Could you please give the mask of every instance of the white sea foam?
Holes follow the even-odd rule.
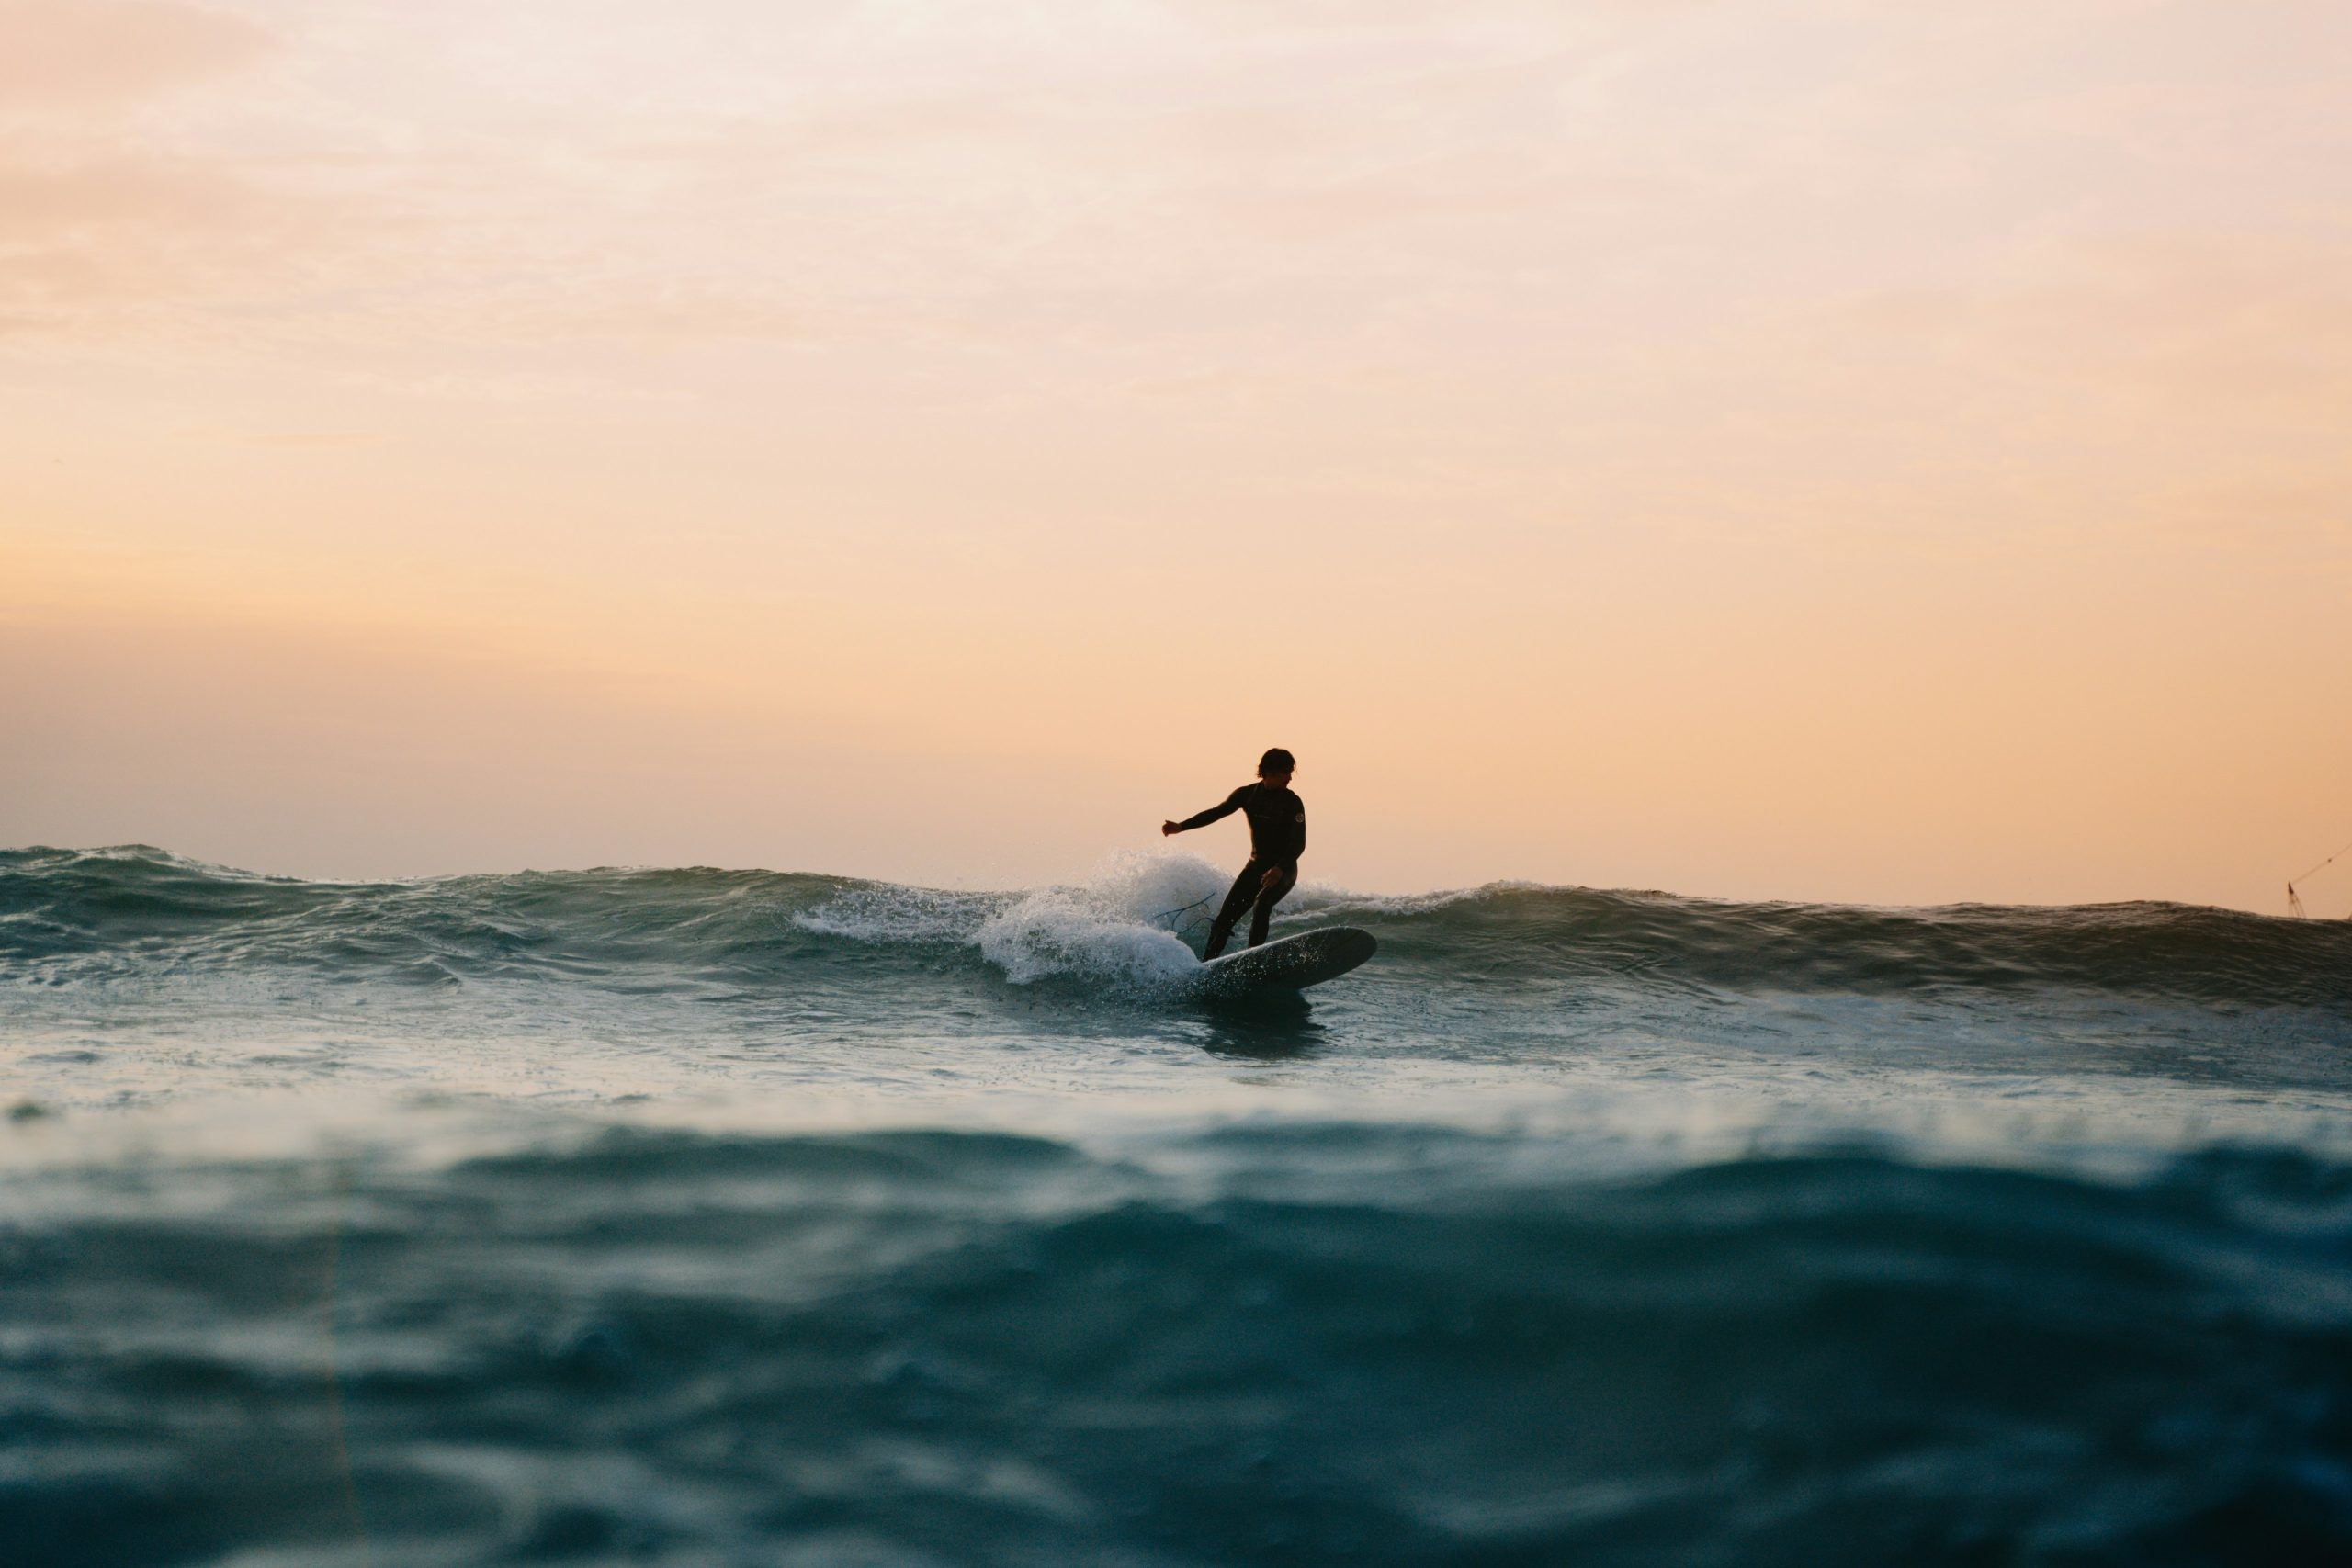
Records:
[[[844,889],[818,907],[793,914],[791,923],[810,932],[876,942],[965,942],[973,941],[982,922],[1007,901],[1008,895],[919,888],[875,882]]]
[[[1198,967],[1194,953],[1176,932],[1207,921],[1209,909],[1227,886],[1223,873],[1194,855],[1126,851],[1107,857],[1077,886],[1040,888],[1017,897],[983,924],[976,939],[982,953],[1016,984],[1029,984],[1051,976],[1069,975],[1116,985],[1156,989],[1180,981]]]
[[[1294,913],[1381,915],[1408,916],[1433,912],[1457,904],[1477,901],[1500,893],[1546,890],[1544,884],[1516,879],[1503,879],[1474,886],[1396,895],[1363,893],[1335,884],[1304,879],[1289,903]]]
[[[974,946],[1017,985],[1064,974],[1119,986],[1157,989],[1184,976],[1198,965],[1184,936],[1205,929],[1229,881],[1227,874],[1199,857],[1184,853],[1123,851],[1107,857],[1077,884],[1007,893],[964,893],[871,884],[846,889],[819,907],[793,915],[793,924],[813,932],[883,943],[956,942]]]
[[[963,893],[871,884],[845,890],[820,907],[795,915],[792,921],[806,931],[876,942],[955,942],[973,945],[1017,985],[1064,974],[1121,986],[1159,988],[1185,977],[1196,967],[1195,950],[1230,885],[1231,873],[1193,853],[1124,850],[1103,858],[1077,884],[1007,893]],[[1278,918],[1352,913],[1420,914],[1523,884],[1498,883],[1480,887],[1395,897],[1364,894],[1333,884],[1306,882],[1278,912]]]

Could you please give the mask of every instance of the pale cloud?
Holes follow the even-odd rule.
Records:
[[[2352,423],[2352,228],[2340,236],[2165,230],[2044,244],[2014,256],[2000,274],[1946,288],[1885,293],[1838,303],[1817,325],[1824,340],[1849,348],[1866,344],[1881,361],[1908,354],[1924,365],[1969,366],[2006,378],[2006,397],[2035,385],[2061,397],[2091,398],[2141,420],[2158,416],[2177,424],[2163,444],[2170,462],[2202,446],[2243,448],[2250,427],[2258,427],[2267,450],[2298,440],[2335,475],[2352,479],[2352,446],[2339,437]]]
[[[2075,279],[2046,285],[2012,307],[2030,317],[2030,339],[2064,364],[2193,409],[2203,418],[2249,413],[2275,425],[2281,415],[2321,421],[2336,434],[2352,426],[2352,223],[2340,239],[2311,239],[2289,233],[2235,235],[2171,232],[2118,240],[2091,251]]]
[[[1335,311],[1454,317],[1475,288],[1506,309],[1540,278],[1576,333],[1659,312],[1671,291],[1696,322],[1820,286],[1883,291],[1900,274],[1978,265],[2008,233],[2060,215],[2096,180],[2105,203],[2162,201],[2081,152],[2043,164],[2050,139],[2129,141],[2137,119],[2182,112],[2164,87],[2095,79],[2053,96],[2021,62],[2078,50],[2085,32],[2182,6],[1924,7],[1872,14],[1815,0],[1751,6],[1304,5],[1264,12],[1293,33],[1197,31],[1201,6],[1128,5],[1069,17],[1047,7],[848,4],[792,13],[707,0],[670,14],[617,6],[316,5],[287,90],[244,111],[223,99],[152,145],[1,152],[31,206],[96,203],[24,243],[13,317],[20,328],[78,290],[125,305],[144,288],[186,332],[194,308],[274,302],[262,329],[518,342],[579,333],[752,343],[889,338],[901,321],[1012,343],[1050,329],[1153,341],[1243,328],[1273,348]],[[2343,130],[2308,95],[2294,113],[2315,138]],[[2199,109],[2197,125],[2219,125],[2252,87]],[[72,237],[107,228],[104,251]]]
[[[355,213],[322,196],[275,186],[230,162],[130,148],[61,158],[0,138],[0,333],[107,339],[162,331],[204,340],[218,330],[200,312],[232,306],[242,296],[299,290],[322,247],[349,239]]]
[[[128,331],[157,327],[159,310],[188,330],[187,310],[220,302],[243,284],[284,281],[322,226],[311,197],[273,185],[266,170],[209,144],[200,130],[206,91],[234,83],[284,49],[284,39],[241,12],[168,0],[0,0],[0,335],[117,341]]]
[[[0,113],[28,107],[99,103],[134,99],[219,77],[255,63],[279,42],[269,30],[237,12],[173,0],[0,0]]]

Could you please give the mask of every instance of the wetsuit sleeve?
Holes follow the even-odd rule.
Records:
[[[1306,841],[1306,818],[1302,802],[1288,835],[1287,853],[1281,858],[1295,874],[1297,862],[1303,854]]]
[[[1176,824],[1180,831],[1191,830],[1217,821],[1240,808],[1243,796],[1250,786],[1246,785],[1238,788],[1221,804],[1200,812]]]

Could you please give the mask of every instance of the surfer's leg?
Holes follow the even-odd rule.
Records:
[[[1271,914],[1274,907],[1295,886],[1297,874],[1295,867],[1272,886],[1259,891],[1252,907],[1252,916],[1248,945],[1253,947],[1262,944],[1266,938]]]
[[[1243,911],[1250,907],[1264,870],[1253,860],[1243,867],[1213,922],[1204,953],[1204,962],[1217,957],[1221,953]]]

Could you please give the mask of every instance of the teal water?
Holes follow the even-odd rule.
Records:
[[[346,886],[258,878],[143,850],[0,852],[0,1561],[14,1563],[932,1562],[2310,1562],[2343,1555],[2352,1533],[2352,927],[2165,906],[1873,910],[1514,886],[1385,900],[1306,888],[1276,930],[1347,922],[1379,937],[1370,967],[1282,1006],[1204,1008],[1183,987],[1218,869],[1186,857],[1124,858],[1080,886],[977,895],[752,871],[611,871]]]

